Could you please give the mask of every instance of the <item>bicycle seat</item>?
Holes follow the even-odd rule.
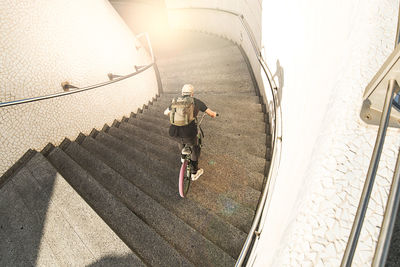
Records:
[[[181,153],[183,155],[187,155],[191,154],[191,150],[190,147],[185,146],[182,150]]]

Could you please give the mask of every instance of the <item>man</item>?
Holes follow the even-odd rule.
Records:
[[[193,167],[192,172],[192,180],[197,180],[203,173],[203,169],[198,169],[198,160],[200,156],[200,147],[198,143],[197,134],[197,126],[195,118],[196,118],[199,111],[204,112],[214,119],[217,115],[217,113],[208,108],[202,101],[194,97],[194,87],[190,84],[185,84],[182,88],[182,98],[185,100],[186,97],[189,103],[193,103],[194,108],[189,110],[194,114],[190,114],[189,118],[186,118],[186,123],[181,123],[186,125],[179,126],[172,124],[169,129],[169,135],[175,138],[178,143],[179,149],[182,150],[185,144],[193,145],[193,149],[191,158]],[[170,115],[171,111],[172,103],[164,112],[165,115]]]

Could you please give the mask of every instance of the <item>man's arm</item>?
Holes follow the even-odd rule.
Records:
[[[217,113],[208,108],[205,110],[205,114],[206,112],[210,117],[215,118],[217,115]]]
[[[198,108],[200,111],[204,112],[210,116],[210,117],[215,118],[217,115],[217,113],[208,108],[205,103],[200,100],[196,98],[194,98],[195,104]]]

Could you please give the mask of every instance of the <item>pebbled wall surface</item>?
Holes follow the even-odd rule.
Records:
[[[278,3],[271,1],[264,2],[263,24],[270,25],[274,22],[275,26],[264,32],[266,48],[269,53],[270,66],[279,60],[285,75],[282,95],[283,123],[283,147],[282,158],[271,204],[257,251],[256,266],[339,266],[346,246],[366,176],[377,134],[377,127],[366,125],[359,117],[364,89],[394,48],[399,4],[398,0],[379,1],[327,1],[320,4],[310,0],[305,3]],[[353,262],[353,266],[370,266],[379,233],[400,140],[398,129],[389,129],[372,195]],[[285,36],[289,29],[294,33],[290,36]],[[282,19],[283,12],[288,13]]]
[[[124,75],[135,72],[134,65],[145,65],[150,63],[151,59],[145,49],[140,47],[140,41],[146,40],[137,40],[110,4],[106,0],[70,1],[63,0],[47,1],[42,0],[32,1],[9,1],[0,1],[0,101],[5,102],[20,99],[62,92],[61,83],[65,81],[78,87],[84,87],[108,81],[107,73]],[[110,123],[114,120],[135,111],[157,94],[157,84],[154,71],[151,67],[144,72],[126,80],[94,90],[63,97],[10,107],[0,108],[0,175],[5,171],[30,148],[41,150],[49,141],[58,144],[64,137],[75,138],[80,132],[89,133],[93,127],[100,128],[106,123]]]

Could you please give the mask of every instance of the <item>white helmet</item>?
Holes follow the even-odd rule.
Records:
[[[182,88],[182,96],[189,95],[190,95],[194,92],[194,88],[193,85],[189,84],[185,84]]]

